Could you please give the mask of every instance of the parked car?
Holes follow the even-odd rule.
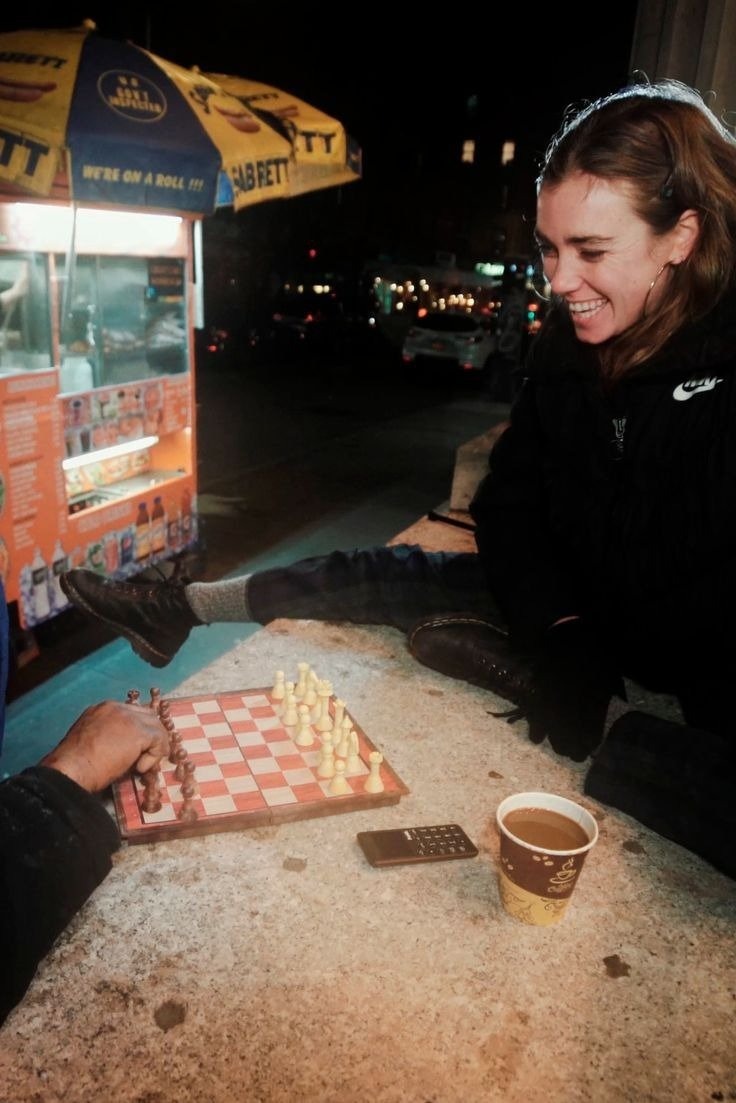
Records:
[[[463,371],[480,372],[485,369],[496,346],[493,323],[490,319],[470,314],[448,311],[429,311],[424,315],[417,318],[408,331],[403,341],[402,358],[406,364],[423,358],[455,362]]]
[[[345,333],[347,322],[342,303],[333,292],[317,293],[313,291],[282,290],[274,299],[271,305],[267,336],[276,346],[296,351],[299,346],[323,350],[328,349],[341,341]]]

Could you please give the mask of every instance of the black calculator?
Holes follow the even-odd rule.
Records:
[[[478,849],[458,823],[357,832],[357,840],[369,863],[376,867],[477,857]]]

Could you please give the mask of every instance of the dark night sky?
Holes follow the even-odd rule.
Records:
[[[441,6],[439,19],[421,15],[417,4],[410,15],[398,5],[306,4],[281,6],[273,0],[261,0],[260,5],[218,5],[216,23],[205,4],[196,6],[194,17],[173,18],[173,6],[106,3],[35,5],[29,18],[0,14],[0,31],[26,27],[71,27],[91,17],[104,37],[128,39],[185,67],[197,65],[204,71],[235,73],[281,87],[338,118],[363,149],[363,182],[290,201],[288,221],[262,204],[258,218],[246,224],[270,239],[297,232],[305,238],[330,226],[336,242],[364,224],[379,246],[377,228],[383,220],[388,196],[395,200],[394,226],[389,216],[388,238],[400,237],[403,226],[417,221],[423,195],[429,218],[439,225],[442,215],[429,191],[443,160],[457,165],[462,140],[472,136],[494,153],[507,138],[526,143],[528,158],[537,164],[567,105],[594,98],[627,83],[637,5],[635,0],[619,0],[602,33],[592,31],[590,4],[512,3],[464,6],[465,18],[453,17],[452,5]],[[478,100],[473,126],[469,124],[467,107],[471,96]],[[463,202],[449,191],[447,204]],[[338,206],[338,191],[350,197]]]
[[[206,5],[196,5],[194,17],[174,18],[172,5],[86,4],[34,5],[31,17],[0,16],[0,29],[77,25],[85,16],[95,20],[100,34],[129,39],[185,66],[197,64],[203,70],[233,72],[278,85],[338,117],[364,148],[366,170],[380,151],[401,157],[401,149],[431,144],[455,133],[469,95],[478,94],[483,118],[507,138],[521,126],[546,143],[568,102],[595,97],[627,82],[636,6],[635,0],[618,0],[602,31],[592,32],[589,4],[520,3],[457,6],[468,14],[453,18],[452,5],[440,6],[440,18],[421,17],[419,4],[409,16],[398,5],[304,4],[294,11],[271,0],[258,4],[215,5],[220,14],[214,26]]]

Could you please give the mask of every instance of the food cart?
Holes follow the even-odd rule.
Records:
[[[131,43],[106,39],[89,20],[77,28],[10,31],[0,35],[0,569],[9,602],[17,602],[19,625],[30,629],[65,608],[58,575],[80,565],[114,577],[126,577],[186,551],[197,541],[194,328],[202,325],[202,220],[221,205],[234,209],[360,179],[360,155],[338,122],[275,88],[224,76],[233,93],[195,68],[185,69]]]
[[[117,577],[127,577],[160,560],[176,556],[196,542],[196,461],[193,336],[195,301],[193,240],[199,223],[178,215],[92,209],[61,203],[0,201],[0,564],[8,602],[17,601],[20,625],[31,627],[61,611],[66,602],[57,578],[68,567],[83,566]]]

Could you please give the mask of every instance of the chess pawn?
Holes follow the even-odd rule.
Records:
[[[183,802],[178,812],[178,818],[183,822],[192,822],[198,820],[198,814],[193,805],[193,800],[195,793],[195,787],[191,784],[185,783],[182,787]]]
[[[344,760],[337,760],[334,765],[335,771],[334,775],[328,787],[329,793],[337,796],[352,793],[351,787],[345,776],[346,767]]]
[[[384,791],[384,785],[380,775],[380,767],[383,760],[383,755],[378,751],[374,751],[369,754],[370,771],[364,785],[364,791],[371,793],[379,793]]]
[[[319,762],[317,768],[317,776],[323,779],[328,779],[333,777],[335,772],[334,750],[329,733],[323,733],[322,737],[322,748]]]
[[[292,688],[287,690],[283,714],[281,719],[284,726],[289,727],[296,726],[299,720],[299,716],[297,710],[297,702],[293,691],[293,683],[288,683]]]
[[[182,746],[182,740],[181,733],[176,729],[172,723],[171,727],[165,724],[166,729],[169,737],[169,741],[168,758],[172,765],[176,766],[178,760],[177,755]]]
[[[298,729],[293,742],[300,747],[306,747],[311,746],[314,742],[314,737],[311,726],[309,709],[307,705],[303,703],[297,707],[298,717]]]
[[[181,782],[185,781],[186,775],[185,764],[188,758],[187,750],[180,744],[173,756],[176,765],[175,766],[174,775],[177,780]]]
[[[284,700],[286,690],[285,687],[285,674],[283,670],[277,670],[275,673],[275,678],[271,692],[271,699],[276,702]]]
[[[136,689],[131,689],[127,691],[127,697],[126,699],[127,703],[138,703],[140,696],[140,691]]]
[[[196,768],[194,763],[191,759],[187,759],[182,763],[183,767],[184,778],[182,784],[182,794],[184,791],[184,787],[191,786],[194,793],[197,793],[198,789],[195,777],[195,772]]]
[[[346,768],[345,772],[347,776],[352,776],[361,773],[363,769],[363,764],[359,752],[359,739],[356,731],[352,730],[350,734],[350,743],[349,752],[345,762]]]
[[[142,775],[142,779],[144,787],[144,793],[141,808],[146,813],[152,814],[161,810],[162,805],[158,774],[158,768],[155,767]]]

